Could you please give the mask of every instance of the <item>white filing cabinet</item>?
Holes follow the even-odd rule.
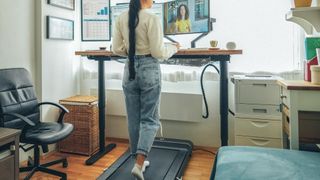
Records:
[[[235,145],[268,147],[281,148],[283,147],[282,136],[282,125],[280,107],[280,87],[276,84],[279,77],[271,76],[235,75],[232,79],[235,85],[234,94],[235,92],[235,122],[234,126],[235,134]]]

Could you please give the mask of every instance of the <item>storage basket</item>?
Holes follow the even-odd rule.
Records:
[[[80,154],[89,156],[98,150],[99,143],[99,139],[98,108],[98,102],[97,97],[91,96],[75,96],[68,98],[58,101],[63,105],[70,111],[65,115],[64,122],[70,123],[74,125],[74,130],[70,136],[64,140],[58,143],[59,151],[64,152]]]

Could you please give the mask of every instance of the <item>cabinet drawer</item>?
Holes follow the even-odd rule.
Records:
[[[265,138],[250,137],[246,136],[236,136],[235,139],[235,145],[244,146],[250,146],[267,147],[278,148],[282,148],[282,143],[281,139]]]
[[[277,138],[281,138],[282,136],[281,125],[281,121],[264,120],[254,119],[248,119],[236,118],[235,121],[235,135],[249,136],[260,137]]]
[[[251,117],[262,118],[264,119],[274,117],[273,119],[275,118],[280,120],[281,118],[280,106],[278,105],[274,106],[266,105],[253,105],[241,104],[237,104],[236,107],[236,116],[239,117]]]
[[[280,102],[280,89],[279,85],[273,84],[269,84],[262,82],[258,82],[252,83],[254,82],[250,83],[244,84],[239,84],[238,89],[238,103],[243,104],[259,104],[274,105],[278,105]]]
[[[283,105],[284,103],[287,107],[291,107],[289,106],[290,104],[290,94],[288,90],[283,87],[281,87],[281,97],[280,95]]]
[[[11,180],[15,178],[15,174],[14,157],[13,155],[6,157],[0,160],[0,179],[7,180]]]

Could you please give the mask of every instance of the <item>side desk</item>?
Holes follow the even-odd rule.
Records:
[[[216,61],[220,62],[220,99],[221,133],[221,146],[228,146],[228,62],[230,61],[231,55],[237,55],[242,54],[242,50],[221,50],[199,49],[186,49],[184,50],[180,50],[171,58],[192,59],[204,59],[208,58],[211,61]],[[99,106],[99,116],[100,138],[100,144],[104,139],[105,117],[105,95],[104,72],[104,61],[109,61],[115,58],[116,59],[121,57],[114,55],[111,51],[101,50],[89,50],[87,51],[76,51],[74,54],[86,57],[91,60],[98,61],[98,78],[99,86],[98,84]],[[104,144],[101,144],[100,148],[104,148]]]
[[[320,93],[320,85],[315,85],[305,81],[293,81],[279,80],[278,83],[281,87],[282,110],[283,114],[284,128],[284,133],[288,134],[290,140],[289,149],[300,149],[299,141],[303,141],[309,143],[320,144]]]
[[[0,128],[0,175],[0,179],[10,180],[15,179],[13,180],[18,180],[19,178],[19,144],[20,130],[10,129],[4,128]]]

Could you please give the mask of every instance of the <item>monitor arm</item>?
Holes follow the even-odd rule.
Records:
[[[209,32],[204,33],[200,34],[197,38],[191,41],[191,48],[195,48],[195,43],[202,38],[210,33],[213,29],[213,24],[214,22],[215,24],[216,20],[215,18],[210,18],[209,31]],[[177,41],[176,41],[170,37],[165,35],[164,38],[165,38],[172,42],[177,43]]]
[[[216,19],[214,18],[210,18],[209,31],[205,33],[200,34],[198,37],[191,41],[191,48],[195,48],[196,46],[196,44],[195,43],[202,38],[210,33],[213,29],[213,23],[217,22],[216,21]]]

